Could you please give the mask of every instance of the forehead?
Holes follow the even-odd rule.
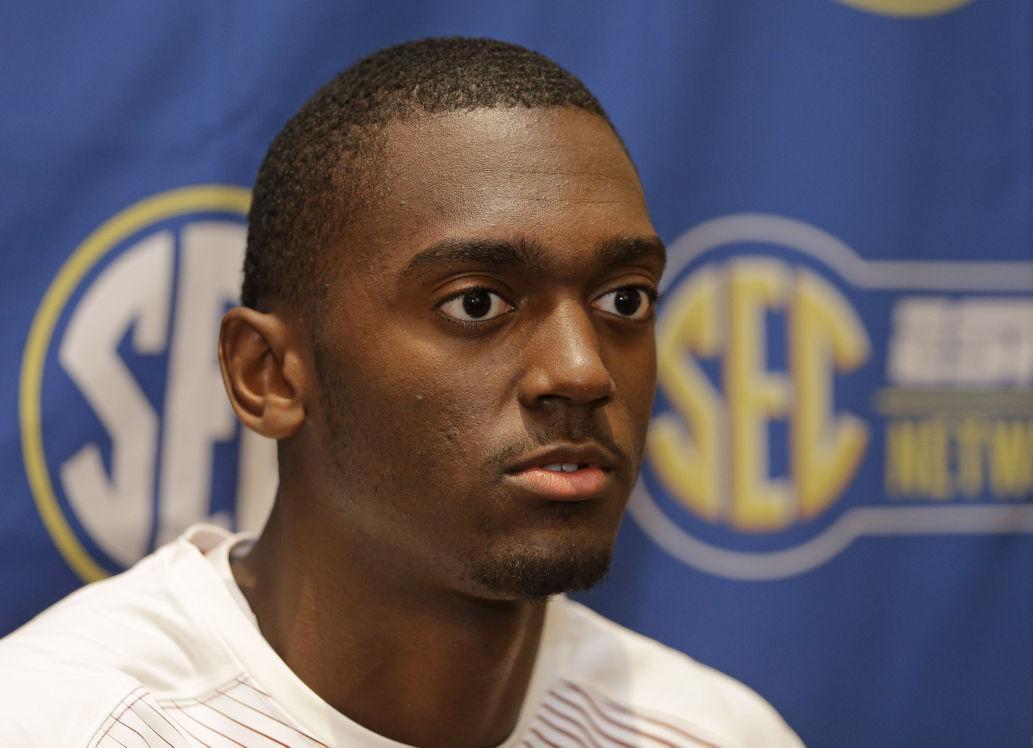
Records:
[[[527,238],[544,247],[585,250],[620,236],[649,236],[653,234],[639,180],[616,135],[600,116],[572,108],[548,109],[484,109],[425,116],[387,125],[375,165],[378,196],[351,227],[355,243],[365,248],[366,261],[379,265],[402,266],[423,247],[446,240]]]

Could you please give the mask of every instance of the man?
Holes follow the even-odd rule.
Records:
[[[522,48],[489,40],[433,39],[386,49],[361,61],[319,91],[287,125],[269,151],[254,188],[242,305],[225,316],[219,350],[227,393],[243,424],[279,442],[280,483],[272,515],[258,539],[198,526],[118,578],[88,587],[51,609],[0,644],[2,744],[76,745],[605,746],[797,746],[798,740],[766,703],[742,685],[599,617],[558,594],[589,587],[605,575],[617,527],[639,467],[655,384],[653,309],[664,260],[633,165],[600,105],[579,81],[547,59]]]

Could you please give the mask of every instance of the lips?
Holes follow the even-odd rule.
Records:
[[[507,472],[507,479],[527,491],[552,501],[585,501],[599,495],[612,479],[612,473],[618,461],[607,451],[596,444],[565,447],[557,447],[540,451],[522,459]]]

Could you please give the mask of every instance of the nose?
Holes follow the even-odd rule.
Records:
[[[599,335],[592,321],[591,312],[578,303],[560,305],[535,328],[528,346],[526,364],[519,383],[518,398],[523,406],[531,409],[543,407],[550,403],[597,407],[610,402],[615,394],[615,385],[602,356]]]

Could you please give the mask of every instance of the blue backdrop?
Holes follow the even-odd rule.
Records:
[[[811,746],[1028,745],[1033,733],[1033,8],[1029,0],[676,0],[643,2],[327,2],[5,3],[0,31],[0,214],[3,242],[0,392],[0,460],[6,487],[0,513],[0,634],[87,580],[118,571],[196,520],[255,527],[269,501],[269,444],[239,434],[217,382],[213,343],[219,317],[236,292],[248,189],[271,136],[316,87],[360,56],[390,43],[433,34],[489,35],[540,49],[583,78],[610,111],[640,169],[657,228],[670,245],[671,260],[659,319],[660,383],[646,465],[622,531],[612,578],[585,598],[600,611],[746,681],[769,699]]]

